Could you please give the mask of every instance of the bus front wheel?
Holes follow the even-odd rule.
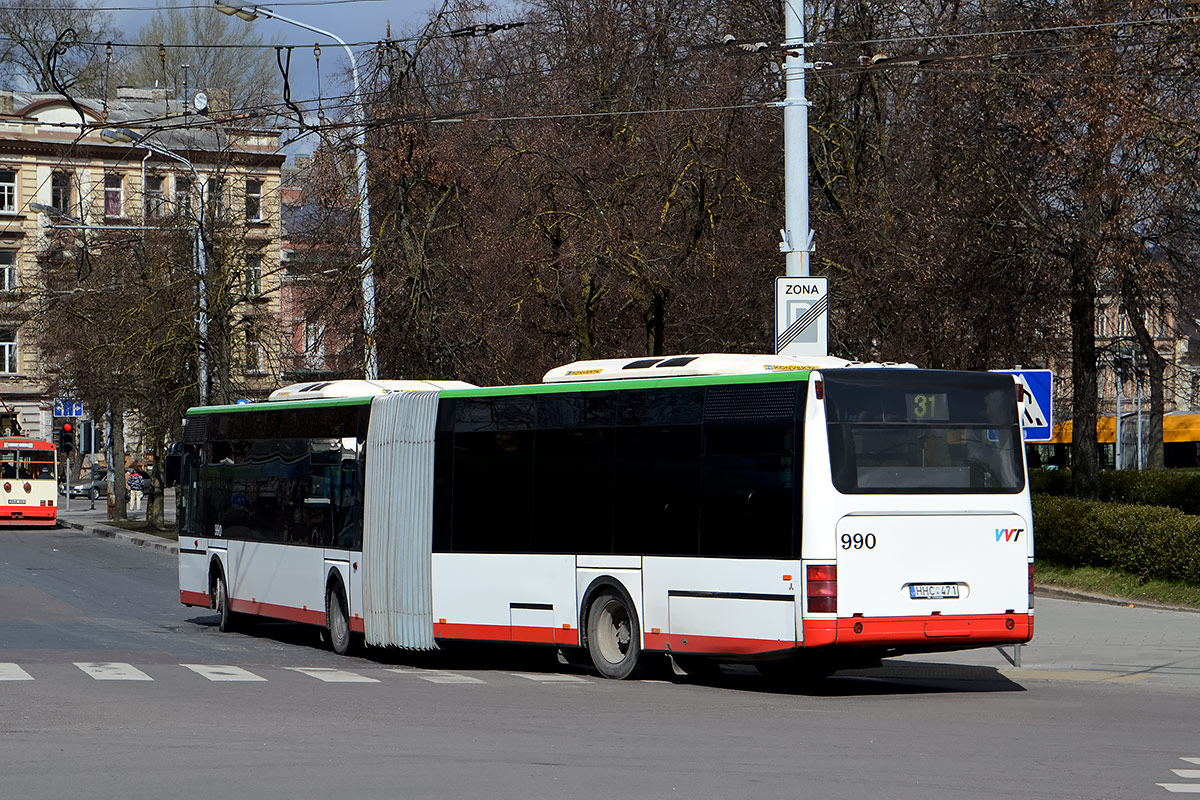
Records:
[[[226,581],[222,572],[216,575],[216,609],[220,615],[219,630],[223,632],[232,632],[236,625],[235,613],[231,610]]]
[[[597,597],[590,607],[588,615],[588,649],[595,667],[604,678],[625,679],[635,672],[641,655],[640,630],[635,612],[621,595],[611,590],[605,590]]]
[[[349,651],[351,638],[346,599],[340,586],[334,581],[327,590],[327,626],[331,648],[339,655],[344,655]]]

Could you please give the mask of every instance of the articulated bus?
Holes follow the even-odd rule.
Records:
[[[9,527],[24,526],[53,526],[57,524],[57,448],[52,442],[16,437],[0,438],[0,525]]]
[[[247,614],[321,625],[339,654],[361,636],[369,646],[430,650],[454,640],[520,642],[550,645],[616,679],[668,654],[687,671],[730,661],[751,661],[764,672],[819,674],[889,656],[1027,642],[1034,628],[1032,519],[1015,385],[1010,375],[853,364],[840,359],[710,355],[588,361],[553,369],[540,385],[482,388],[454,382],[344,381],[290,386],[259,403],[191,409],[178,459],[180,602],[218,610],[223,631]]]

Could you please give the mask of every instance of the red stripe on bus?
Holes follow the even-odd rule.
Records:
[[[324,626],[326,622],[326,615],[324,610],[302,609],[280,605],[235,599],[230,598],[230,608],[237,613],[243,613]]]
[[[646,633],[645,638],[645,647],[649,650],[668,650],[674,653],[743,655],[760,654],[793,649],[797,646],[794,640],[768,640],[744,638],[661,633]]]
[[[180,600],[181,604],[192,606],[211,607],[210,596],[206,593],[190,591],[180,589]]]
[[[505,641],[567,645],[578,646],[580,642],[578,629],[570,629],[536,626],[519,626],[449,623],[439,622],[434,624],[435,638],[483,641]]]

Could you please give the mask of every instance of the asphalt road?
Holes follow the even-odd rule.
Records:
[[[686,679],[613,682],[558,663],[551,652],[538,649],[471,648],[429,657],[390,652],[340,658],[324,649],[315,629],[262,623],[242,633],[220,634],[211,613],[178,605],[172,554],[67,530],[0,532],[0,798],[353,798],[1001,798],[1150,798],[1200,790],[1200,614],[1040,598],[1035,642],[1022,650],[1019,669],[996,649],[896,660],[879,669],[840,675],[818,686],[781,688],[742,668],[706,682]]]

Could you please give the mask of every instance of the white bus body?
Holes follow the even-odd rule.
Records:
[[[347,397],[336,384],[320,390],[340,399],[193,410],[189,415],[180,502],[180,598],[182,603],[223,609],[223,626],[240,612],[329,626],[336,650],[349,643],[340,628],[364,634],[370,645],[431,649],[438,640],[513,641],[586,648],[604,675],[629,675],[643,651],[771,664],[814,654],[833,667],[900,653],[959,649],[1028,641],[1033,631],[1031,510],[1013,388],[1006,407],[990,414],[962,407],[968,398],[996,399],[1000,378],[861,365],[715,355],[676,358],[664,368],[649,359],[586,362],[553,370],[541,388],[369,387],[375,398]],[[601,404],[625,390],[660,399],[679,389],[704,398],[703,420],[680,424],[601,425],[562,430],[538,417],[527,429],[504,419],[510,405]],[[311,465],[297,473],[287,458],[251,468],[254,432],[220,437],[240,424],[238,414],[303,414],[306,402],[358,421],[291,455]],[[755,423],[771,398],[794,388],[798,410],[790,454],[737,448],[792,423]],[[667,471],[641,473],[637,456],[643,434],[703,455],[678,461],[696,484]],[[905,404],[959,404],[926,420],[906,418]],[[645,551],[621,538],[644,514],[659,520],[644,523]],[[539,472],[519,455],[532,439],[550,472]],[[872,404],[854,405],[874,391],[892,405],[871,422]],[[796,531],[764,531],[753,521],[793,519]],[[728,411],[713,398],[727,389],[727,396],[760,398]],[[717,497],[744,472],[753,473],[747,491]],[[572,461],[572,435],[601,456]],[[537,500],[521,500],[523,468]],[[985,451],[986,470],[966,455],[972,448]],[[484,481],[472,483],[471,470],[496,467]],[[792,511],[778,505],[784,490],[794,496]],[[612,439],[618,441],[611,472],[605,467]],[[634,379],[612,376],[632,364]],[[698,510],[671,495],[674,485]],[[630,468],[637,482],[621,493]],[[487,415],[468,411],[491,401]],[[286,519],[273,529],[261,520]],[[905,386],[902,400],[888,387]]]

